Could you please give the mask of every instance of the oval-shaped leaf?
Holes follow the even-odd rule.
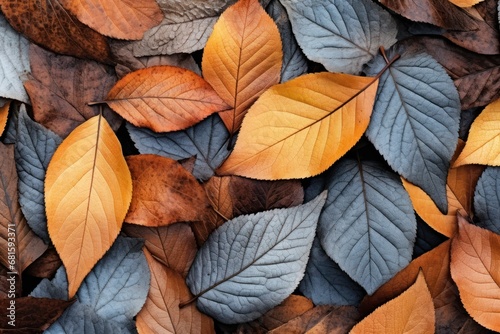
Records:
[[[286,209],[277,209],[250,215],[244,215],[230,220],[213,232],[199,251],[187,277],[187,283],[192,293],[197,297],[197,306],[203,312],[224,323],[239,323],[253,320],[280,303],[294,291],[303,276],[315,232],[318,217],[327,195],[323,193],[315,199],[303,205]]]
[[[377,88],[377,80],[372,78],[330,73],[316,73],[299,77],[273,87],[264,93],[251,108],[245,118],[234,149],[230,156],[220,168],[219,173],[234,174],[261,179],[272,179],[302,178],[315,175],[324,171],[356,144],[368,126]]]
[[[166,66],[155,66],[138,70],[128,74],[117,82],[107,95],[106,102],[110,107],[132,124],[141,127],[147,127],[157,132],[175,131],[185,129],[195,124],[215,112],[229,108],[205,80],[193,72],[182,68],[164,65]]]
[[[60,145],[53,156],[47,169],[45,183],[45,200],[49,235],[62,260],[67,272],[69,284],[69,298],[73,297],[84,278],[114,242],[120,230],[132,197],[132,181],[129,170],[123,156],[120,143],[105,119],[100,116],[95,116],[76,128]]]
[[[403,52],[400,59],[393,64],[381,77],[372,117],[366,135],[395,171],[412,183],[423,189],[435,202],[442,213],[448,209],[446,194],[446,180],[451,158],[457,146],[460,115],[460,100],[453,82],[442,67],[431,57],[424,53]],[[384,57],[378,56],[367,70],[367,74],[373,75],[379,72],[386,64]],[[387,57],[391,57],[399,50],[396,48],[388,53]]]
[[[232,109],[219,114],[230,133],[235,133],[239,128],[246,111],[262,92],[279,81],[282,64],[282,51],[280,35],[275,23],[264,10],[257,0],[240,0],[223,13],[215,25],[213,31],[208,40],[203,54],[202,65],[203,76]]]
[[[477,183],[474,195],[474,211],[477,217],[477,224],[498,234],[500,234],[500,167],[493,167],[489,166],[484,171]]]
[[[322,64],[328,71],[358,74],[364,65],[376,55],[380,46],[388,48],[396,42],[396,24],[389,13],[373,2],[368,0],[329,0],[325,1],[305,0],[280,0],[288,12],[294,33],[300,46],[309,59]]]
[[[370,294],[408,264],[411,260],[413,246],[416,236],[416,222],[410,199],[397,176],[390,172],[382,165],[368,161],[343,160],[335,165],[330,173],[327,185],[328,192],[328,198],[320,218],[318,233],[324,250],[347,274],[357,282]]]

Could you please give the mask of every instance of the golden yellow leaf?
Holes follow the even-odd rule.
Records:
[[[0,135],[1,137],[5,129],[7,123],[9,107],[10,105],[10,101],[9,101],[0,107]]]
[[[123,156],[120,143],[106,120],[100,116],[95,116],[78,126],[60,145],[53,156],[46,172],[45,189],[45,200],[49,235],[66,269],[68,280],[69,299],[73,297],[84,278],[98,261],[110,247],[119,233],[130,203],[132,194],[132,182],[130,172]]]
[[[279,82],[282,60],[282,45],[279,31],[275,23],[264,10],[257,0],[240,0],[223,13],[217,22],[204,50],[202,65],[203,76],[227,104],[234,109],[219,113],[230,133],[236,132],[239,128],[246,111],[263,91]]]
[[[235,174],[253,178],[270,180],[309,177],[323,172],[355,145],[368,126],[378,85],[378,79],[345,74],[327,73],[317,73],[302,76],[271,88],[260,97],[249,111],[244,121],[233,152],[217,172],[225,174]]]
[[[478,323],[487,328],[496,331],[500,331],[500,298],[500,236],[490,231],[468,223],[465,218],[459,215],[458,224],[458,234],[453,238],[451,248],[451,276],[457,285],[463,305],[467,311]]]
[[[487,106],[474,121],[471,126],[466,144],[463,150],[452,166],[456,167],[467,164],[479,164],[495,166],[500,166],[500,98]]]
[[[379,307],[355,326],[351,330],[350,334],[367,333],[393,334],[400,333],[421,333],[423,334],[434,333],[435,327],[435,313],[432,298],[426,283],[423,273],[420,271],[415,283],[399,296]]]
[[[467,8],[467,7],[471,7],[485,0],[449,0],[451,3],[457,6]]]

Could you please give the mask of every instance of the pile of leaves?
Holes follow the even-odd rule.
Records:
[[[0,0],[0,306],[4,312],[15,301],[15,318],[1,318],[0,329],[19,332],[172,333],[402,333],[482,333],[500,330],[500,173],[500,85],[500,45],[497,0],[379,0],[292,0],[142,1]]]

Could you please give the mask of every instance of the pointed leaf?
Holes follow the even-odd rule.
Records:
[[[214,172],[222,163],[226,159],[230,152],[227,148],[229,138],[229,134],[222,121],[218,115],[213,115],[186,130],[166,133],[155,133],[147,129],[138,128],[127,123],[127,128],[134,143],[141,154],[155,154],[170,158],[177,160],[186,159],[195,156],[196,158],[193,174],[197,179],[206,180],[212,176]]]
[[[318,233],[324,250],[345,272],[371,294],[382,284],[388,280],[411,261],[412,250],[416,235],[416,221],[410,200],[399,179],[382,165],[368,161],[355,161],[346,159],[336,164],[329,174],[328,189],[328,199],[320,218]]]
[[[471,126],[465,147],[455,162],[453,167],[469,164],[480,164],[494,166],[500,166],[500,98],[488,105],[474,121]]]
[[[367,128],[370,118],[378,82],[372,78],[330,73],[317,73],[302,76],[271,88],[262,95],[247,114],[233,152],[219,170],[223,174],[234,174],[261,179],[280,179],[309,177],[323,172],[355,145]]]
[[[36,298],[48,298],[64,300],[69,300],[68,295],[68,284],[66,272],[62,265],[56,272],[52,279],[43,279],[33,290],[29,295]]]
[[[175,131],[185,129],[195,124],[215,112],[226,109],[227,106],[205,80],[193,72],[188,70],[172,66],[157,66],[138,70],[127,75],[117,82],[108,94],[106,100],[107,104],[128,121],[137,126],[149,128],[157,132]]]
[[[477,219],[477,224],[482,227],[490,230],[500,235],[500,167],[490,167],[492,166],[486,168],[477,183],[474,195],[474,208]]]
[[[30,64],[28,56],[29,42],[20,34],[11,27],[5,18],[3,14],[0,14],[0,60],[1,64],[0,71],[0,96],[3,97],[29,103],[29,99],[23,86],[22,81],[22,76],[26,74],[30,71]]]
[[[320,1],[308,0],[304,1],[294,0],[281,0],[288,12],[294,33],[301,48],[310,60],[321,63],[328,71],[358,74],[364,65],[376,55],[380,46],[388,48],[396,42],[396,24],[389,13],[373,2],[368,0],[350,0],[346,1],[334,0]]]
[[[45,200],[49,235],[67,270],[69,285],[69,296],[73,297],[84,278],[109,248],[116,238],[120,230],[131,200],[132,184],[130,173],[122,154],[121,145],[106,120],[100,116],[95,116],[78,127],[63,141],[54,154],[46,172],[45,187]]]
[[[269,87],[278,83],[282,64],[282,52],[280,35],[275,23],[266,13],[257,0],[241,0],[224,12],[216,23],[204,50],[202,64],[203,76],[232,109],[219,114],[230,133],[235,133],[239,128],[247,110],[257,98]]]
[[[448,0],[456,6],[468,8],[466,7],[471,7],[484,0]]]
[[[25,107],[22,106],[18,117],[17,132],[17,139],[15,147],[15,155],[16,165],[19,176],[19,200],[23,214],[32,230],[48,244],[50,240],[47,229],[47,222],[45,210],[44,191],[44,181],[47,167],[56,149],[62,140],[59,136],[32,120],[27,114]]]
[[[127,163],[132,175],[133,186],[134,190],[130,207],[125,219],[129,223],[152,227],[168,225],[176,222],[197,221],[202,220],[207,208],[208,204],[204,190],[194,177],[177,162],[171,159],[151,154],[141,154],[127,157]]]
[[[0,137],[2,136],[5,129],[7,125],[8,115],[9,113],[10,101],[1,106],[0,107]]]
[[[398,333],[420,333],[425,334],[430,333],[434,333],[435,327],[435,315],[433,302],[423,274],[424,273],[420,272],[415,283],[399,296],[378,308],[355,326],[350,332],[351,334],[366,333],[366,332],[395,334]]]
[[[443,68],[431,57],[424,53],[415,53],[403,52],[401,57],[381,76],[377,97],[369,127],[366,133],[370,140],[389,163],[391,167],[407,180],[423,189],[436,203],[441,212],[447,212],[446,179],[451,159],[457,145],[460,114],[460,103],[457,90]],[[382,56],[378,56],[369,67],[367,74],[377,74],[386,63]],[[390,59],[399,49],[395,49],[387,54]]]
[[[294,291],[303,276],[307,260],[314,236],[318,217],[327,194],[323,193],[312,201],[303,205],[287,209],[278,209],[245,216],[240,216],[219,227],[208,239],[199,251],[191,268],[186,281],[192,292],[198,297],[197,306],[203,312],[224,323],[239,323],[256,319],[270,309],[279,304]]]
[[[458,234],[452,239],[451,254],[451,275],[458,287],[463,305],[467,311],[478,323],[487,328],[496,331],[500,331],[500,322],[498,322],[498,315],[500,312],[500,301],[498,297],[500,293],[500,236],[488,230],[469,224],[463,216],[459,215],[458,224]]]
[[[74,15],[83,23],[104,35],[120,39],[129,39],[131,40],[140,39],[145,31],[157,25],[162,21],[163,17],[161,10],[154,0],[143,0],[139,3],[134,1],[126,0],[115,0],[111,1],[99,0],[61,0],[62,5]]]

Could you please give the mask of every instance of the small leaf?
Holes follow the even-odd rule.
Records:
[[[484,0],[448,0],[456,6],[468,8],[466,7],[471,7]]]
[[[76,128],[60,145],[53,156],[46,173],[45,186],[45,200],[49,235],[67,270],[69,285],[69,296],[73,297],[84,278],[114,242],[120,230],[132,197],[132,182],[129,170],[123,157],[120,143],[105,119],[100,116],[95,116]]]
[[[378,81],[372,78],[332,73],[317,73],[302,76],[272,87],[261,96],[249,111],[244,121],[233,152],[219,170],[223,174],[235,174],[253,178],[273,180],[280,179],[309,177],[323,172],[355,145],[367,128],[375,98]]]
[[[301,48],[309,59],[322,64],[329,72],[340,72],[358,74],[364,65],[376,55],[380,46],[388,48],[396,42],[396,24],[389,13],[371,1],[363,0],[350,0],[346,1],[330,0],[318,2],[313,0],[300,1],[296,0],[281,0],[288,12],[294,33]]]
[[[197,179],[206,180],[212,176],[214,172],[222,163],[226,159],[230,152],[227,148],[229,138],[229,134],[223,123],[218,115],[212,115],[199,123],[182,131],[163,133],[155,133],[147,129],[138,128],[127,123],[127,128],[133,141],[141,154],[155,154],[170,158],[177,160],[186,159],[195,156],[196,158],[193,174]]]
[[[221,118],[232,135],[237,131],[247,110],[259,96],[269,87],[278,83],[282,64],[282,52],[280,35],[275,23],[266,13],[257,0],[239,0],[236,4],[230,7],[222,14],[217,22],[204,50],[202,62],[202,69],[204,77],[227,104],[233,109],[220,113]]]
[[[443,68],[431,57],[424,53],[403,52],[401,58],[390,67],[381,77],[372,117],[366,135],[388,162],[391,167],[407,180],[423,189],[436,203],[441,212],[447,212],[446,186],[446,179],[451,159],[457,145],[460,114],[460,103],[457,90]],[[370,65],[367,74],[372,75],[378,73],[386,64],[384,57],[378,56]],[[386,55],[390,57],[399,50],[394,49]]]
[[[127,163],[132,175],[133,189],[132,201],[125,220],[130,223],[146,226],[162,226],[178,222],[197,221],[202,220],[206,211],[208,204],[204,190],[194,177],[177,162],[171,159],[151,154],[141,154],[127,157]]]
[[[500,235],[500,167],[490,167],[492,166],[486,168],[477,183],[474,195],[474,208],[477,219],[477,224],[482,227],[490,230]]]
[[[147,127],[157,132],[175,131],[185,129],[195,124],[215,112],[226,109],[227,106],[205,80],[193,72],[188,70],[172,66],[157,66],[138,70],[127,75],[117,82],[106,97],[106,103],[124,118],[133,124],[140,127]]]
[[[0,106],[0,137],[2,136],[5,129],[7,125],[8,115],[9,113],[10,101],[9,101],[4,104],[5,105]]]
[[[37,259],[26,269],[25,273],[31,276],[42,278],[53,278],[58,268],[62,266],[62,262],[54,247],[50,246],[44,253],[44,254]]]
[[[425,334],[430,333],[434,333],[435,327],[435,315],[433,302],[423,274],[424,273],[420,272],[415,283],[399,296],[378,308],[350,330],[350,334],[367,333],[367,332],[392,334],[401,333],[420,333]]]
[[[500,166],[500,98],[487,106],[474,121],[471,126],[466,144],[463,150],[454,163],[454,168],[466,164],[480,164],[494,166]]]
[[[303,205],[287,209],[277,209],[250,215],[239,216],[218,228],[208,239],[199,251],[188,275],[186,282],[197,298],[197,306],[203,312],[224,323],[239,323],[254,320],[270,309],[279,304],[294,291],[303,275],[315,232],[318,217],[327,194],[323,193],[312,201]]]

